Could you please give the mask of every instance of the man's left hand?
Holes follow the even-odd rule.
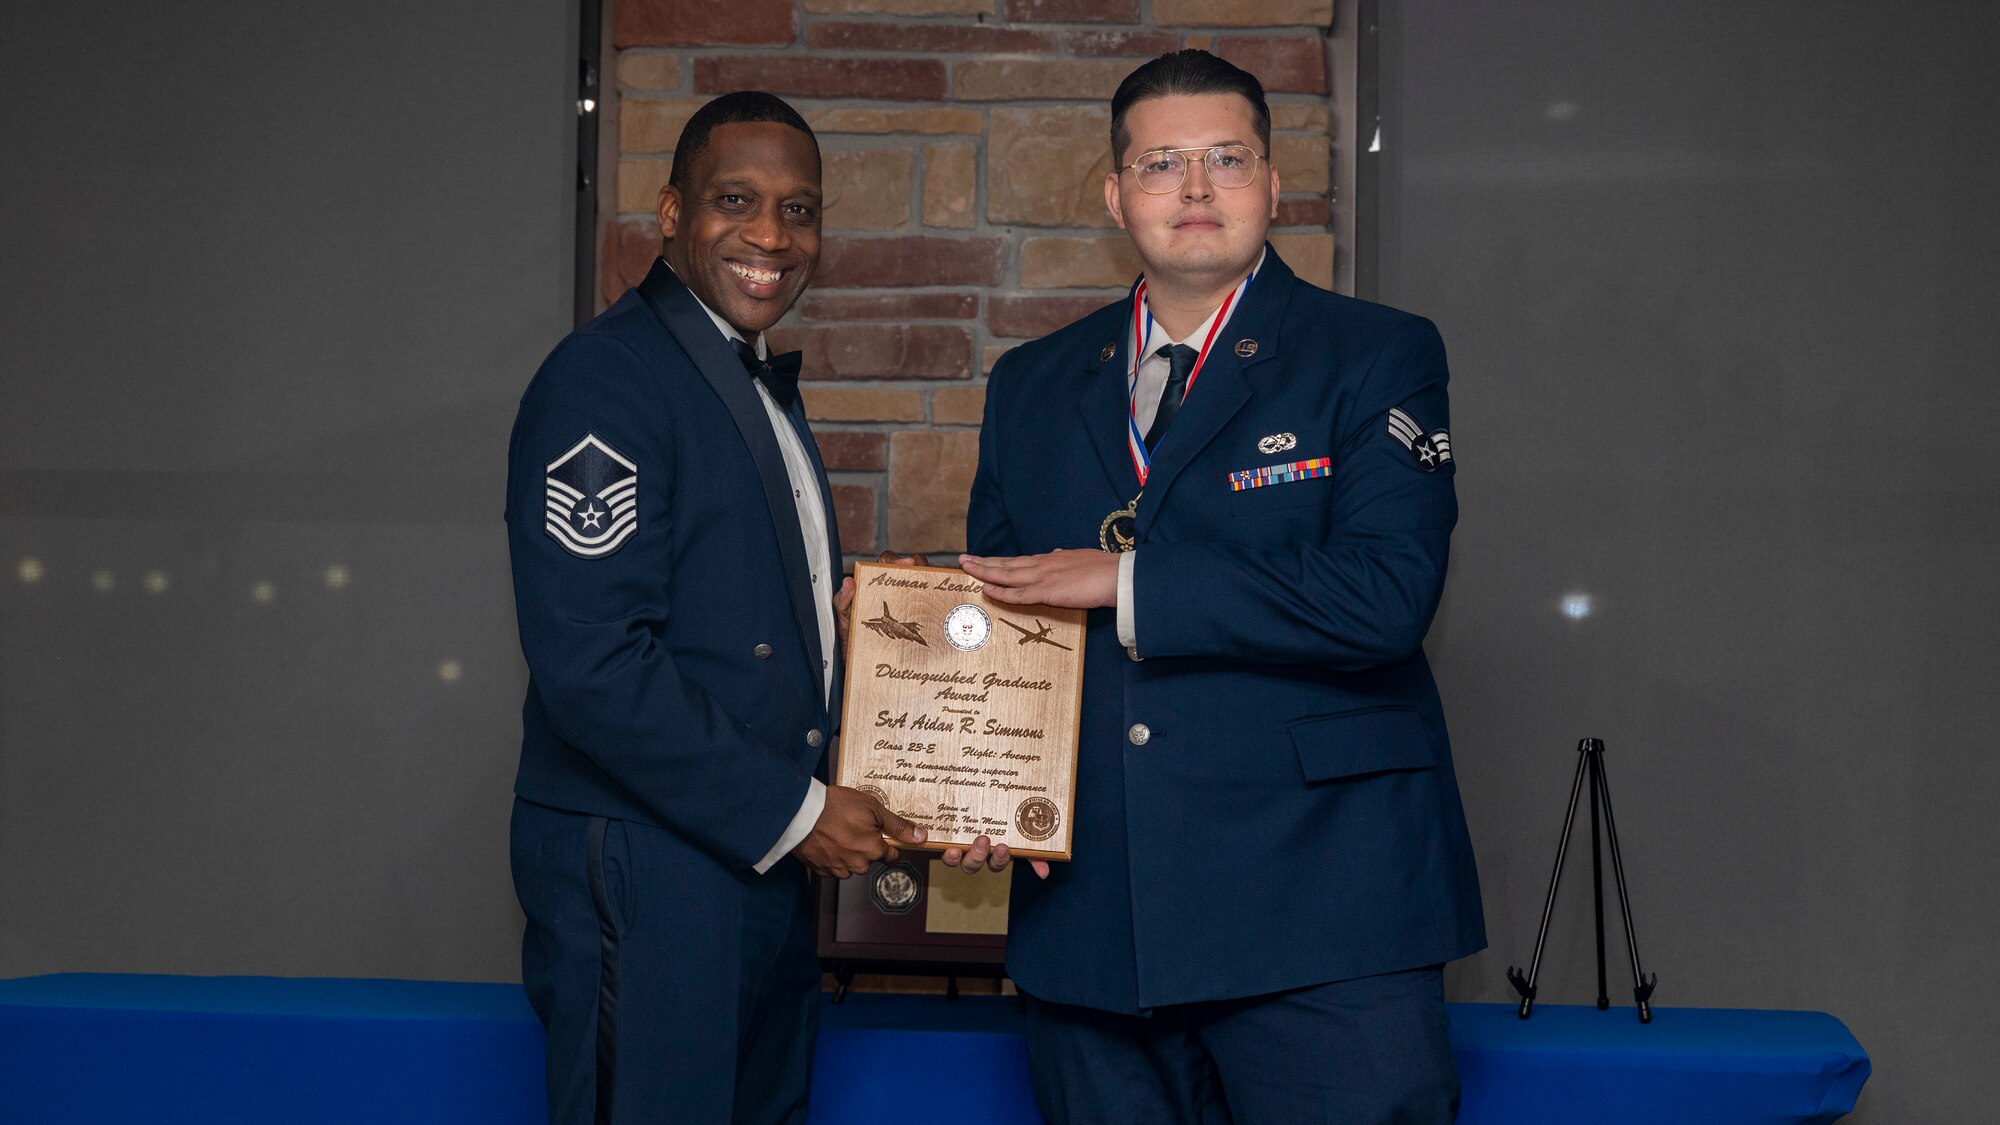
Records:
[[[961,554],[959,561],[965,572],[982,582],[986,596],[1008,604],[1041,604],[1070,608],[1092,608],[1116,606],[1119,562],[1119,555],[1098,550],[1057,550],[1046,554],[1005,558],[986,558]]]
[[[838,640],[843,654],[848,650],[849,611],[856,593],[854,579],[850,576],[843,578],[840,588],[833,597],[832,602],[833,615]]]
[[[970,874],[977,873],[984,866],[997,873],[1005,871],[1012,857],[1007,844],[993,844],[987,835],[979,835],[970,848],[960,847],[947,848],[942,855],[942,862]],[[1050,872],[1048,861],[1032,859],[1027,862],[1039,878],[1048,879]]]

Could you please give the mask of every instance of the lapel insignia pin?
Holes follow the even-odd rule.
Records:
[[[1249,358],[1255,355],[1258,349],[1258,344],[1255,340],[1246,338],[1238,341],[1234,348],[1235,354],[1242,358]]]
[[[1116,344],[1105,344],[1099,354],[1099,363],[1109,362],[1114,356],[1116,349]]]
[[[1264,437],[1258,443],[1259,452],[1270,454],[1290,450],[1296,447],[1297,441],[1296,436],[1289,432],[1285,432]]]

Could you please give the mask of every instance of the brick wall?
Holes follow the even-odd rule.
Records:
[[[946,553],[959,551],[987,373],[999,354],[1124,294],[1139,264],[1101,205],[1101,180],[1110,166],[1107,101],[1121,79],[1144,59],[1185,46],[1209,48],[1261,77],[1275,118],[1272,157],[1286,191],[1271,240],[1302,277],[1332,287],[1335,249],[1328,192],[1334,169],[1328,37],[1333,0],[612,0],[617,96],[607,99],[607,145],[616,149],[615,215],[605,220],[601,297],[608,303],[643,276],[660,245],[652,213],[683,123],[702,101],[735,89],[765,89],[795,104],[818,133],[825,157],[826,239],[820,269],[799,308],[772,334],[777,346],[805,350],[805,398],[833,483],[843,545],[852,557],[894,549]]]

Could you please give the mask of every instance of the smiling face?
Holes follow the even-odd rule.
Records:
[[[1178,190],[1155,196],[1142,190],[1132,169],[1114,170],[1105,181],[1105,201],[1113,220],[1130,235],[1145,265],[1149,286],[1199,291],[1234,284],[1254,265],[1275,212],[1280,190],[1276,172],[1264,158],[1249,186],[1221,189],[1211,183],[1200,152],[1190,152],[1186,175]],[[1116,161],[1129,166],[1143,153],[1160,149],[1245,145],[1262,158],[1269,154],[1258,137],[1251,103],[1235,92],[1154,97],[1133,103],[1125,114],[1125,129],[1131,140]]]
[[[739,122],[715,126],[682,185],[663,188],[658,215],[662,236],[670,241],[665,256],[678,277],[698,298],[750,340],[777,322],[803,292],[817,263],[820,247],[821,168],[812,138],[788,125],[772,122]]]

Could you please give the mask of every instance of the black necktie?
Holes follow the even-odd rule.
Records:
[[[1199,354],[1192,348],[1178,343],[1161,348],[1158,353],[1170,361],[1170,371],[1154,419],[1145,436],[1148,451],[1154,450],[1170,425],[1184,398],[1189,377],[1195,366]]]
[[[802,364],[801,352],[795,351],[772,356],[768,361],[759,358],[754,347],[743,340],[732,338],[731,342],[749,374],[762,381],[774,400],[783,408],[789,408],[798,395],[798,379]]]

